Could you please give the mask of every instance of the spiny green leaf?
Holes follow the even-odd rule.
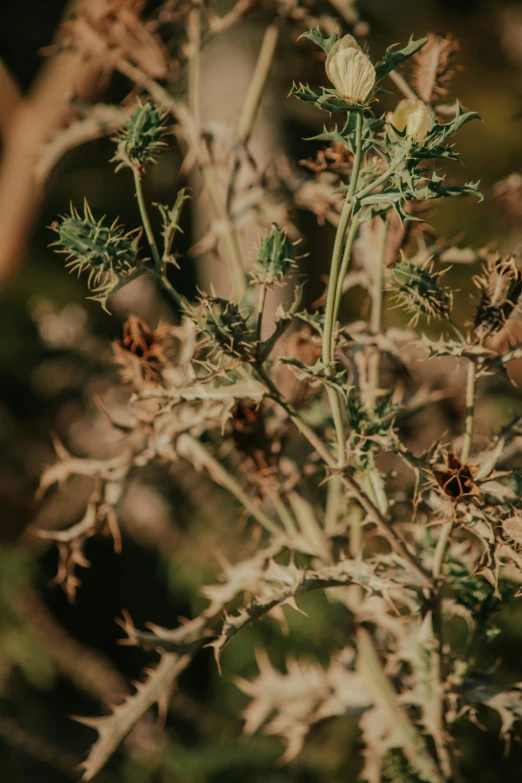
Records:
[[[427,42],[429,38],[413,39],[413,36],[405,47],[401,49],[395,49],[397,45],[393,45],[387,48],[383,59],[376,67],[376,81],[383,79],[386,75],[399,66],[422,48]]]
[[[319,46],[327,55],[338,39],[339,35],[337,30],[328,38],[323,35],[318,27],[314,29],[311,29],[300,35],[298,41],[302,38],[306,38],[314,42],[318,46]]]
[[[340,97],[335,90],[331,89],[322,88],[322,94],[318,94],[311,89],[309,85],[305,85],[301,83],[297,86],[294,82],[290,94],[305,102],[310,103],[325,111],[330,113],[345,112],[358,112],[366,110],[365,105],[349,102]]]

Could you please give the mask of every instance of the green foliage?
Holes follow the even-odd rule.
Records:
[[[388,47],[382,61],[376,65],[377,82],[381,80],[389,73],[397,68],[421,49],[425,46],[428,40],[427,38],[415,39],[412,37],[406,46],[397,50],[397,44]]]
[[[316,28],[302,33],[299,39],[303,38],[311,40],[327,54],[338,39],[339,35],[337,30],[334,31],[330,37],[325,37],[319,28]]]
[[[336,90],[322,87],[321,93],[317,93],[308,85],[299,83],[298,85],[294,83],[290,92],[291,95],[306,103],[310,103],[320,109],[329,113],[340,113],[361,112],[366,108],[364,104],[359,104],[345,100],[338,94]]]

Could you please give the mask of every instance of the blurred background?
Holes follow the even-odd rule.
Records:
[[[179,616],[190,616],[202,605],[197,586],[215,577],[217,549],[232,558],[238,547],[236,510],[217,488],[184,465],[149,467],[135,481],[122,511],[123,552],[115,555],[110,539],[91,539],[86,551],[92,567],[80,570],[82,583],[73,606],[54,582],[59,560],[55,547],[27,531],[28,526],[60,527],[80,519],[86,495],[81,481],[40,501],[35,498],[40,472],[54,460],[53,433],[75,454],[106,454],[116,440],[94,400],[100,396],[106,404],[123,404],[126,398],[113,364],[110,343],[121,336],[122,323],[129,311],[156,322],[159,313],[169,318],[169,304],[146,287],[132,286],[114,301],[112,318],[86,296],[85,282],[65,273],[63,258],[52,252],[50,224],[72,204],[80,207],[85,196],[94,211],[134,226],[139,218],[128,173],[114,174],[112,143],[105,138],[75,148],[53,161],[18,247],[2,256],[0,274],[0,765],[5,783],[62,783],[79,778],[77,767],[95,733],[69,716],[96,714],[120,698],[154,655],[117,644],[123,633],[114,620],[125,607],[138,627],[148,621],[171,627]],[[326,722],[314,728],[299,759],[287,767],[277,765],[282,749],[277,739],[260,735],[242,740],[239,714],[245,701],[230,676],[255,672],[255,648],[266,645],[276,665],[290,652],[324,659],[328,648],[343,645],[347,619],[340,610],[324,612],[324,596],[311,596],[302,603],[310,618],[293,613],[286,638],[271,619],[245,630],[242,644],[232,644],[225,654],[221,679],[207,650],[199,655],[174,692],[164,733],[152,715],[142,721],[96,780],[114,783],[233,783],[247,779],[255,783],[349,783],[358,774],[357,735],[348,719]],[[491,246],[514,251],[522,240],[522,189],[518,178],[522,163],[522,3],[491,0],[361,0],[357,5],[371,55],[376,59],[388,45],[432,32],[453,34],[459,40],[458,68],[447,102],[458,96],[465,108],[478,111],[484,121],[467,125],[457,138],[465,168],[451,171],[456,181],[481,180],[486,200],[451,199],[429,217],[436,231],[476,248]],[[313,155],[313,145],[302,140],[321,130],[316,113],[287,96],[293,79],[319,83],[321,64],[308,45],[296,45],[297,29],[290,26],[280,40],[254,144],[262,157],[273,143],[294,162]],[[67,4],[61,0],[0,2],[0,58],[24,94],[35,88],[44,57]],[[250,70],[267,19],[262,5],[203,59],[202,115],[205,122],[233,120],[241,103],[243,70]],[[516,744],[507,758],[498,740],[498,725],[483,715],[487,731],[468,725],[462,729],[466,781],[522,780],[522,749]],[[297,210],[292,218],[304,237],[309,302],[320,296],[333,231]],[[502,677],[511,682],[522,678],[522,614],[515,605],[498,617],[503,634],[488,656],[502,659]],[[179,174],[182,156],[173,141],[145,184],[151,201],[168,202],[185,181]],[[198,281],[219,277],[204,261],[184,260],[177,278],[185,295],[194,295]],[[459,322],[467,320],[466,300],[476,268],[460,264],[450,275],[462,294],[457,300]],[[110,78],[95,100],[118,103],[129,90],[120,77]],[[489,405],[520,410],[519,392],[493,388]],[[187,251],[197,237],[202,217],[186,212],[181,252]],[[0,124],[7,126],[11,97],[7,88],[0,90]],[[3,193],[5,211],[16,194]],[[0,234],[0,245],[8,243],[6,228]]]

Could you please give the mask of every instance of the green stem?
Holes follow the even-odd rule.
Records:
[[[464,439],[461,454],[461,462],[465,464],[469,459],[472,443],[474,427],[475,413],[476,386],[477,376],[477,367],[475,361],[468,361],[468,367],[466,393],[466,415]]]
[[[342,290],[343,275],[341,270],[346,268],[355,236],[358,220],[353,221],[343,253],[343,245],[347,228],[354,209],[353,197],[356,189],[362,160],[362,131],[363,115],[358,113],[355,137],[355,153],[351,179],[341,213],[339,224],[336,233],[332,255],[327,296],[322,351],[322,357],[326,373],[333,374],[332,364],[335,353],[335,325],[337,320]],[[337,448],[337,466],[342,468],[346,459],[346,439],[340,395],[333,388],[328,388],[327,392],[336,434]],[[328,485],[325,518],[325,528],[331,531],[335,529],[341,496],[339,478],[333,477]]]
[[[351,260],[351,254],[354,242],[359,228],[361,214],[360,212],[353,217],[344,249],[339,274],[339,285],[337,286],[334,309],[334,322],[338,321],[338,317],[343,290],[343,285],[348,269],[349,264]]]
[[[354,204],[353,199],[358,180],[362,157],[362,126],[363,118],[361,112],[357,116],[355,144],[355,155],[350,183],[339,221],[334,243],[330,271],[326,305],[322,352],[322,356],[326,374],[333,375],[333,366],[335,335],[337,289],[343,284],[339,278],[343,257],[343,246],[347,227],[354,210]],[[340,468],[345,463],[345,438],[340,396],[335,390],[328,388],[328,395],[336,432],[337,446],[337,463]]]
[[[358,180],[362,156],[362,114],[358,113],[357,118],[355,148],[355,154],[351,179],[344,203],[335,237],[331,263],[325,313],[325,322],[323,340],[322,358],[328,372],[332,372],[330,366],[333,360],[334,336],[334,330],[336,313],[335,306],[337,298],[337,287],[343,283],[339,279],[343,256],[343,248],[346,230],[354,209],[354,196]]]
[[[373,336],[376,337],[382,332],[383,298],[383,284],[384,272],[386,264],[386,254],[388,230],[388,215],[382,224],[382,235],[379,256],[377,260],[377,267],[372,282],[372,305],[370,323],[370,328]],[[369,389],[375,396],[373,402],[375,402],[377,393],[379,386],[380,364],[380,351],[378,347],[374,346],[368,359],[368,377]]]
[[[433,578],[437,581],[442,577],[443,573],[442,574],[446,551],[454,524],[454,520],[452,519],[444,523],[443,527],[436,544],[432,569]]]
[[[144,196],[140,172],[138,170],[136,166],[132,168],[138,205],[142,222],[152,254],[155,267],[159,273],[161,270],[161,261],[160,256],[150,221]]]
[[[393,549],[405,560],[409,563],[410,567],[414,570],[423,586],[432,589],[432,580],[430,575],[417,560],[415,556],[410,550],[407,544],[382,514],[376,506],[361,489],[353,477],[346,473],[341,475],[341,479],[344,484],[366,512],[368,516],[388,541]]]
[[[262,330],[263,316],[265,305],[267,290],[266,284],[262,284],[259,288],[258,294],[257,313],[256,329],[255,338],[257,343],[260,344],[262,335]]]
[[[354,196],[354,201],[359,201],[374,190],[377,187],[384,183],[399,166],[403,163],[409,152],[409,146],[408,149],[401,154],[383,173],[372,182],[371,182],[365,187],[359,191]]]
[[[175,289],[168,280],[165,272],[161,273],[149,268],[147,272],[159,285],[163,287],[175,303],[185,314],[191,310],[191,306],[187,300],[180,294]]]

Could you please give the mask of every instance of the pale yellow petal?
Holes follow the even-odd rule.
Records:
[[[392,117],[392,123],[394,127],[401,131],[406,130],[407,136],[416,141],[420,141],[424,138],[431,128],[434,117],[433,110],[421,100],[413,99],[403,99],[397,106]]]
[[[360,49],[353,46],[340,46],[335,52],[333,47],[326,64],[326,71],[328,77],[340,95],[355,102],[364,102],[374,87],[376,75],[375,69],[370,60]]]

